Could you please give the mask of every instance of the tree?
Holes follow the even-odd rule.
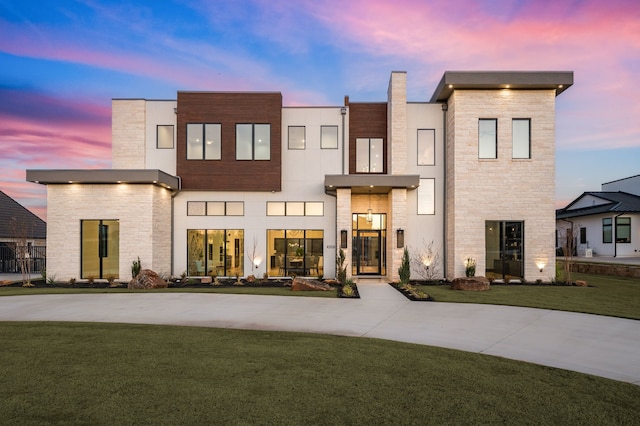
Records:
[[[11,228],[16,247],[16,255],[22,276],[22,282],[24,287],[30,287],[34,285],[31,282],[31,255],[30,251],[31,245],[29,239],[33,232],[34,223],[27,220],[20,220],[15,217],[11,217]]]
[[[414,264],[414,268],[421,277],[427,281],[433,282],[440,275],[440,264],[441,258],[439,252],[433,249],[434,242],[432,240],[428,245],[423,242],[425,248],[421,251],[415,254],[412,259],[412,263]]]
[[[410,259],[409,252],[407,247],[405,247],[403,253],[402,261],[401,262],[401,266],[399,267],[398,272],[401,284],[404,285],[408,284],[410,281],[411,272],[410,263]]]
[[[565,284],[571,284],[572,281],[571,276],[574,264],[575,264],[574,257],[577,250],[577,237],[580,225],[567,220],[564,221],[569,225],[559,228],[558,233],[559,244],[562,250],[563,262],[563,279]]]
[[[336,269],[337,267],[336,276],[337,280],[342,284],[344,284],[346,280],[347,272],[346,257],[343,249],[340,249],[336,256]]]

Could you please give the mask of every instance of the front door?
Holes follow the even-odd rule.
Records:
[[[356,265],[357,275],[381,275],[381,265],[382,239],[380,230],[358,230],[354,246],[354,257]]]

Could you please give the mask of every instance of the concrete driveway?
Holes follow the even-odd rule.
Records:
[[[411,302],[386,284],[358,284],[361,300],[322,298],[191,293],[97,294],[18,296],[0,297],[0,321],[70,321],[182,325],[222,328],[293,331],[376,338],[443,347],[503,357],[600,376],[640,385],[640,321],[602,316],[538,309],[491,305],[421,302]]]

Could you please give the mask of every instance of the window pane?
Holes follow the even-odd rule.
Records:
[[[288,149],[305,149],[305,126],[289,126],[288,131]]]
[[[207,230],[207,267],[208,275],[222,276],[226,276],[224,256],[225,234],[225,230]]]
[[[204,253],[205,247],[205,230],[187,230],[188,269],[187,274],[190,276],[205,276],[205,257]]]
[[[242,202],[227,202],[226,205],[226,215],[229,216],[243,216],[244,214],[244,203]]]
[[[253,160],[252,139],[252,124],[236,124],[236,160]]]
[[[418,165],[435,165],[435,129],[418,129],[418,138],[417,142],[418,150]]]
[[[199,160],[203,159],[203,133],[203,124],[187,124],[187,159],[194,160]]]
[[[616,218],[616,242],[621,243],[631,243],[631,218]]]
[[[369,173],[369,139],[359,138],[356,141],[356,173]]]
[[[513,158],[523,158],[527,159],[530,158],[530,119],[514,119],[512,123],[513,141]]]
[[[254,159],[257,160],[270,160],[270,124],[255,124],[254,127],[254,145],[255,143],[254,154],[255,152]]]
[[[206,206],[205,202],[188,202],[187,205],[187,215],[192,216],[204,216],[205,214],[205,210]]]
[[[379,138],[371,138],[370,141],[370,173],[383,173],[383,139]]]
[[[285,203],[283,202],[267,202],[267,215],[270,216],[284,216],[285,214]]]
[[[289,216],[304,216],[304,202],[287,202],[286,205],[286,215]]]
[[[493,159],[497,158],[497,119],[479,119],[479,158]]]
[[[305,215],[308,216],[323,216],[323,203],[321,202],[306,202],[305,205]]]
[[[207,215],[210,216],[221,216],[225,215],[225,203],[223,202],[207,202]]]
[[[418,214],[432,215],[435,214],[435,179],[420,179],[420,185],[417,190],[418,200]]]
[[[338,126],[321,126],[321,148],[326,149],[338,149]]]
[[[174,149],[174,136],[173,132],[174,126],[172,125],[157,125],[157,149]]]
[[[205,124],[205,159],[210,160],[221,160],[221,124]]]
[[[612,219],[610,218],[603,218],[602,222],[603,232],[603,243],[612,243]]]
[[[227,230],[226,245],[226,256],[225,260],[226,274],[227,276],[244,275],[244,230]]]

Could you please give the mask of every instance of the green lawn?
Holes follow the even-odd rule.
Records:
[[[640,386],[506,359],[445,349],[380,340],[307,334],[138,325],[69,323],[0,323],[0,390],[0,416],[3,424],[350,424],[577,424],[582,425],[637,424],[640,407]]]
[[[417,286],[439,302],[451,302],[474,303],[520,306],[588,313],[636,319],[640,319],[640,281],[636,278],[626,278],[572,273],[572,280],[587,280],[589,287],[561,286],[511,285],[493,285],[489,291],[478,292],[451,290],[449,286]]]
[[[45,294],[54,294],[121,293],[183,293],[187,292],[192,293],[215,293],[238,294],[270,295],[289,296],[316,297],[324,297],[337,298],[336,290],[330,291],[291,291],[291,288],[275,287],[245,287],[241,286],[227,287],[211,287],[193,288],[174,288],[147,290],[132,290],[124,288],[108,288],[98,289],[76,288],[57,288],[53,287],[47,288],[11,287],[0,287],[0,296],[26,295]]]

